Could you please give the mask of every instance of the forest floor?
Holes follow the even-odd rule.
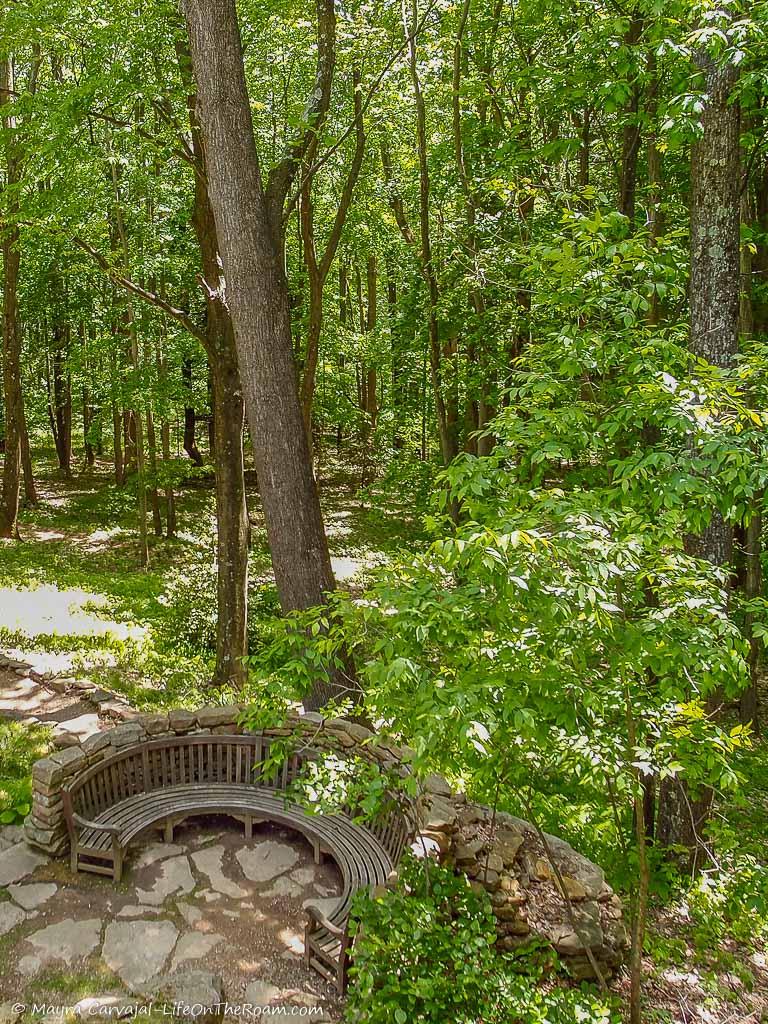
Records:
[[[21,542],[0,542],[0,648],[34,656],[36,670],[90,677],[96,683],[124,693],[137,708],[194,699],[212,672],[215,636],[214,499],[212,478],[200,472],[177,492],[177,538],[150,537],[150,566],[140,568],[135,490],[113,486],[109,463],[97,463],[93,470],[65,481],[46,458],[38,464],[39,506],[20,515]],[[418,541],[423,531],[410,510],[389,501],[386,510],[359,496],[359,480],[339,472],[319,481],[335,576],[341,587],[356,588],[368,568]],[[268,643],[279,612],[258,494],[252,479],[248,497],[252,532],[250,568],[250,640],[253,653]]]
[[[195,703],[204,698],[213,658],[215,577],[213,569],[214,507],[212,480],[202,475],[178,491],[178,537],[173,540],[152,537],[149,569],[139,568],[135,492],[112,485],[107,463],[69,481],[58,477],[49,458],[39,463],[40,506],[22,512],[20,542],[0,542],[0,648],[38,671],[63,678],[88,679],[145,709]],[[764,744],[756,744],[743,771],[752,783],[746,800],[721,807],[719,824],[728,850],[728,863],[737,865],[726,883],[727,866],[695,892],[682,894],[659,873],[655,889],[645,959],[647,1019],[655,1024],[766,1024],[768,1020],[768,954],[757,933],[768,934],[768,909],[764,897],[768,857],[768,755]],[[331,471],[321,479],[321,493],[335,569],[342,587],[359,588],[369,567],[424,544],[425,534],[406,499],[371,500],[354,477]],[[254,536],[251,563],[251,648],[256,652],[269,642],[278,612],[258,497],[253,487],[248,497]],[[7,671],[0,678],[0,718],[22,718],[31,713],[52,723],[78,719],[92,711],[67,689],[62,694],[22,692],[17,675]],[[106,929],[135,899],[127,891],[99,916],[102,923],[93,957],[106,939]],[[206,931],[224,935],[227,904],[204,900],[198,909],[218,917]],[[209,838],[210,846],[224,845],[223,859],[236,872],[234,835]],[[173,895],[170,922],[179,936],[201,930],[178,914]],[[26,939],[44,923],[31,918],[24,923],[20,957],[34,955]],[[85,992],[70,970],[53,983],[76,993]],[[54,865],[43,865],[31,882],[57,884]],[[310,982],[281,977],[280,983],[312,993]],[[614,988],[622,999],[628,992],[627,977],[619,976]],[[279,958],[286,944],[274,932],[272,953]],[[288,909],[300,916],[302,891]],[[197,848],[190,839],[189,848],[176,856],[189,857]],[[162,858],[140,870],[158,872]],[[63,881],[76,895],[82,882]],[[0,888],[0,915],[9,908]],[[0,956],[10,951],[5,937]],[[141,919],[154,920],[151,909]],[[579,846],[572,832],[565,837]]]

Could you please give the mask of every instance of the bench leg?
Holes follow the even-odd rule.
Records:
[[[245,839],[250,841],[253,837],[253,817],[247,814],[244,818],[244,825]]]
[[[347,980],[348,952],[348,946],[349,940],[346,934],[342,941],[337,973],[336,986],[339,996],[343,996],[345,992]]]
[[[311,956],[310,937],[310,932],[311,926],[309,921],[305,922],[304,937],[304,952],[303,957],[304,963],[308,968],[310,965]]]
[[[79,869],[79,859],[76,845],[73,843],[71,847],[70,856],[70,865],[72,873],[78,873]]]
[[[314,853],[314,863],[319,866],[322,862],[322,853],[319,841],[312,840],[312,844]]]
[[[165,843],[172,844],[174,839],[174,824],[173,820],[169,819],[164,823],[164,833]]]
[[[113,845],[113,877],[115,882],[120,882],[122,877],[123,861],[123,851],[116,837],[113,836],[112,847]]]

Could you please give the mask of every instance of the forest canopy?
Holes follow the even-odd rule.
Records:
[[[641,997],[643,958],[675,958],[660,936],[686,934],[686,958],[728,939],[731,967],[768,935],[762,661],[768,614],[763,568],[768,386],[768,6],[736,0],[553,0],[314,0],[142,0],[9,0],[0,13],[0,243],[2,247],[3,371],[0,584],[0,645],[76,656],[77,669],[148,708],[240,700],[276,717],[290,707],[331,708],[385,729],[411,748],[416,772],[443,772],[461,791],[571,837],[602,863],[628,902],[633,944],[621,997],[633,1022],[658,1019]],[[85,639],[66,626],[35,628],[10,610],[20,590],[82,588],[118,629]],[[453,1020],[384,994],[369,950],[367,1021]],[[496,1020],[541,1020],[513,983]],[[762,793],[745,820],[743,800],[752,785]],[[14,787],[9,814],[29,805]]]

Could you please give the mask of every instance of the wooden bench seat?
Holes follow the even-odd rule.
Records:
[[[149,829],[162,828],[167,842],[172,842],[175,825],[198,814],[226,814],[243,822],[246,838],[251,839],[253,824],[268,819],[301,832],[313,847],[316,863],[324,853],[334,858],[343,878],[342,894],[328,915],[310,903],[305,931],[305,961],[344,991],[350,951],[349,918],[356,891],[386,884],[398,862],[409,835],[406,820],[395,804],[368,827],[353,820],[353,813],[315,814],[287,800],[286,790],[301,772],[303,763],[316,755],[312,752],[287,755],[280,765],[263,770],[270,753],[271,738],[259,734],[246,736],[203,736],[169,737],[134,746],[86,770],[63,790],[64,808],[70,835],[72,868],[121,878],[125,853],[132,841]]]

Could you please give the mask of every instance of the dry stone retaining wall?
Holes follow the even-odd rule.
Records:
[[[417,853],[432,854],[466,875],[475,889],[488,892],[496,919],[497,948],[511,951],[536,937],[552,945],[575,978],[594,978],[597,970],[608,977],[622,962],[628,943],[620,901],[606,881],[602,870],[558,837],[540,834],[530,823],[466,800],[463,794],[454,794],[444,777],[432,775],[425,780],[416,805],[419,832],[414,847]],[[33,807],[25,826],[26,841],[52,855],[62,855],[68,843],[60,788],[73,776],[130,745],[166,736],[240,733],[241,706],[230,705],[143,715],[128,709],[120,716],[130,719],[37,761],[33,770]],[[287,736],[298,732],[313,748],[357,755],[380,764],[383,768],[403,772],[413,752],[344,719],[325,719],[314,713],[292,716],[284,727],[263,730],[267,736]]]

